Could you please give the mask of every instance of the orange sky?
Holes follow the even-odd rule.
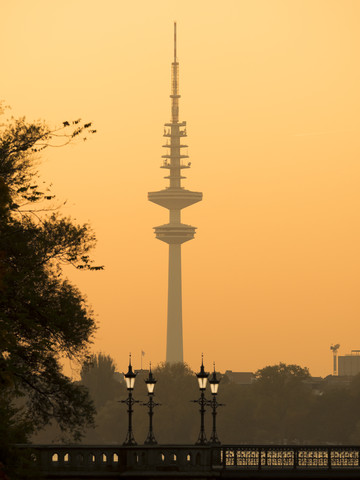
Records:
[[[96,311],[99,328],[93,348],[112,354],[120,370],[126,369],[128,352],[133,351],[135,367],[140,367],[140,349],[146,351],[145,362],[157,363],[165,358],[167,279],[167,246],[154,238],[152,227],[167,222],[167,211],[147,201],[147,192],[163,188],[167,184],[160,169],[163,124],[170,119],[170,72],[173,20],[178,22],[178,56],[180,63],[180,118],[188,122],[188,144],[192,167],[187,173],[186,188],[204,193],[203,201],[183,211],[183,222],[199,227],[195,240],[183,246],[183,310],[185,359],[196,370],[203,351],[208,369],[214,359],[221,370],[251,371],[280,361],[308,366],[314,376],[331,373],[330,343],[341,343],[340,354],[360,347],[359,292],[360,125],[360,2],[356,0],[194,0],[173,1],[66,0],[2,1],[0,98],[12,107],[12,114],[45,119],[52,125],[80,117],[92,121],[99,132],[88,142],[44,153],[41,173],[61,200],[69,199],[63,213],[92,224],[99,238],[95,258],[107,267],[103,273],[68,272],[69,277],[78,285]]]

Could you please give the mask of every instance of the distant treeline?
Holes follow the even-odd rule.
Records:
[[[255,374],[255,381],[249,385],[240,385],[230,382],[227,377],[222,377],[217,400],[226,405],[218,409],[218,434],[222,443],[287,443],[306,444],[313,443],[358,444],[360,440],[360,376],[355,376],[348,385],[323,383],[321,388],[315,388],[307,369],[294,365],[279,364],[258,370]],[[154,431],[158,443],[195,443],[199,432],[199,406],[191,401],[199,398],[199,391],[195,375],[186,364],[161,364],[153,371],[156,377],[155,400],[162,405],[155,408]],[[127,398],[126,386],[122,379],[115,378],[115,365],[110,356],[100,354],[93,357],[91,364],[82,368],[81,383],[87,387],[97,409],[96,428],[86,431],[83,442],[99,444],[122,443],[125,439],[127,428],[127,406],[118,402]],[[136,441],[140,444],[146,439],[148,428],[148,409],[140,403],[134,406],[134,433]],[[145,375],[138,374],[133,396],[141,402],[147,401]],[[58,441],[58,433],[55,428],[48,428],[35,438],[36,443]],[[206,429],[209,437],[211,432],[211,412],[209,407],[206,413]],[[211,398],[209,390],[206,397]]]

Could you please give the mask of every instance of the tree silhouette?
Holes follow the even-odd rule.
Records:
[[[95,236],[88,225],[78,225],[69,218],[62,217],[58,211],[60,205],[52,204],[54,197],[47,189],[40,188],[40,182],[35,166],[37,153],[50,145],[61,145],[81,136],[92,127],[77,120],[71,123],[67,122],[57,129],[51,130],[43,123],[27,123],[24,119],[12,120],[0,129],[0,386],[0,430],[6,443],[17,438],[22,442],[31,431],[35,431],[52,421],[56,421],[63,432],[69,431],[72,438],[79,438],[84,425],[92,424],[94,409],[84,387],[75,384],[63,374],[60,360],[63,356],[82,362],[88,355],[88,344],[96,328],[92,311],[77,288],[61,277],[63,265],[72,265],[78,268],[96,269],[88,253],[95,244]],[[0,461],[6,462],[8,453],[4,444],[0,451]]]
[[[107,401],[120,398],[120,395],[125,393],[126,389],[124,383],[121,385],[119,381],[115,379],[115,364],[112,358],[108,355],[102,353],[98,353],[90,356],[89,360],[82,367],[80,375],[81,377],[81,384],[85,386],[88,390],[97,410],[105,405]]]

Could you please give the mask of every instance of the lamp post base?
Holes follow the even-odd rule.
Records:
[[[197,445],[207,445],[210,443],[207,440],[205,434],[204,436],[200,436],[199,434],[199,437],[196,443],[194,444]]]
[[[125,446],[136,446],[137,444],[133,435],[132,432],[130,433],[128,433],[126,438],[123,444]]]
[[[220,445],[221,443],[217,436],[218,435],[212,435],[209,441],[209,444],[214,445]]]
[[[149,434],[144,443],[146,445],[156,445],[157,443],[157,442],[153,434],[150,435]]]

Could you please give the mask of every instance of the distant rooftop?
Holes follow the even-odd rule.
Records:
[[[226,369],[225,374],[229,379],[232,382],[238,384],[244,385],[248,385],[253,383],[255,379],[255,377],[254,373],[250,372],[234,372],[231,370],[227,370]]]

